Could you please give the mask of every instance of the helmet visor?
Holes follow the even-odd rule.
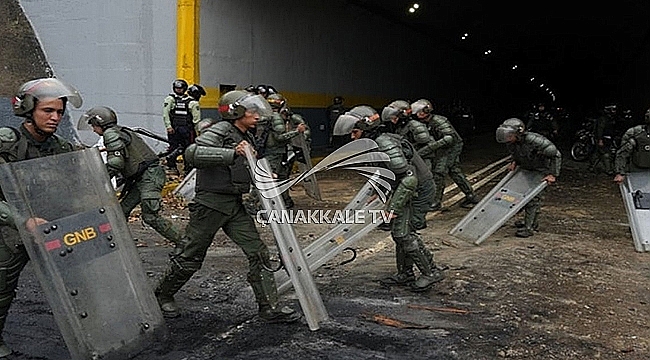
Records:
[[[359,118],[352,115],[345,113],[347,114],[340,115],[337,119],[335,123],[333,131],[333,135],[337,136],[348,135],[350,134],[356,122],[360,120]]]
[[[384,122],[392,122],[398,118],[400,111],[401,110],[391,107],[384,107],[383,111],[382,109],[381,120]]]
[[[55,99],[64,97],[67,98],[67,102],[76,108],[79,108],[82,104],[82,97],[76,88],[57,79],[53,78],[45,78],[43,79],[38,79],[30,81],[24,84],[19,91],[19,94],[30,95],[39,100],[42,100],[54,98]]]
[[[515,139],[517,131],[511,127],[509,126],[499,126],[496,131],[496,141],[499,143],[505,143],[513,141]]]
[[[262,95],[256,95],[251,93],[243,97],[236,102],[242,106],[248,111],[259,114],[261,117],[270,116],[273,112],[270,105]]]

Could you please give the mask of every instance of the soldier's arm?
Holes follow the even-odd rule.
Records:
[[[437,128],[441,138],[437,140],[431,141],[419,152],[421,156],[426,156],[422,153],[428,154],[440,148],[450,146],[455,141],[453,136],[455,131],[448,120],[442,116],[436,115],[430,120],[433,122],[431,126]]]
[[[163,120],[165,128],[166,129],[171,129],[172,127],[170,116],[170,112],[172,109],[174,104],[174,100],[172,96],[167,96],[164,101],[163,108]]]
[[[189,103],[190,112],[192,115],[192,121],[195,127],[201,120],[201,114],[200,105],[198,101],[194,100]]]
[[[126,164],[126,160],[127,156],[126,151],[126,142],[121,136],[119,129],[115,127],[112,127],[105,130],[103,134],[104,143],[107,153],[107,161],[106,165],[110,178],[114,177],[123,171]]]
[[[635,129],[633,128],[627,130],[623,136],[621,142],[621,147],[617,150],[615,160],[615,173],[623,175],[627,173],[628,162],[637,144],[634,135]]]
[[[190,166],[200,169],[217,166],[228,166],[233,164],[236,155],[234,148],[235,144],[226,144],[224,140],[228,134],[232,125],[226,122],[221,122],[204,130],[196,139],[194,143],[188,146],[184,154],[184,158]]]
[[[413,170],[409,169],[401,179],[392,195],[387,207],[387,211],[392,211],[396,215],[401,215],[409,202],[412,198],[416,190],[418,184],[418,180]]]
[[[541,137],[536,137],[538,142],[538,147],[542,155],[550,159],[550,161],[548,170],[551,175],[558,177],[560,173],[561,167],[561,153],[553,143],[549,140],[540,136]]]

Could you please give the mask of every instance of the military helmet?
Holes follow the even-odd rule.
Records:
[[[342,135],[348,135],[354,128],[366,131],[373,130],[379,126],[381,122],[379,119],[379,115],[375,109],[366,105],[360,105],[351,109],[337,118],[333,131],[333,135],[339,136]]]
[[[270,105],[273,110],[278,110],[284,108],[286,105],[286,98],[282,95],[278,93],[272,93],[274,94],[269,94],[266,98]]]
[[[272,110],[268,102],[260,95],[241,90],[234,90],[226,93],[221,97],[218,104],[219,106],[218,110],[222,118],[226,120],[235,120],[244,116],[246,111],[252,111],[257,113],[262,117],[272,115]]]
[[[509,118],[502,123],[496,130],[496,138],[497,142],[501,143],[505,143],[509,141],[512,135],[518,136],[525,132],[525,125],[521,119],[515,118]]]
[[[419,99],[411,104],[412,113],[415,114],[419,114],[417,113],[422,112],[426,114],[429,114],[433,112],[433,107],[430,101],[426,99]]]
[[[201,85],[197,84],[194,84],[188,88],[187,93],[196,100],[200,100],[201,96],[207,95],[205,90]]]
[[[644,119],[646,124],[650,124],[650,108],[645,112],[644,117]]]
[[[381,119],[384,122],[391,122],[394,120],[398,120],[405,119],[409,117],[412,111],[410,104],[404,100],[395,100],[388,105],[382,110]]]
[[[82,130],[87,128],[86,124],[87,125],[98,126],[104,129],[113,125],[117,125],[117,116],[113,109],[105,106],[95,106],[85,112],[80,118],[78,122],[78,129]]]
[[[20,86],[15,96],[11,101],[14,114],[21,117],[28,117],[34,109],[36,101],[52,98],[57,99],[64,99],[64,106],[68,103],[72,104],[75,108],[79,108],[83,102],[81,95],[74,87],[55,78],[41,78],[26,82]]]
[[[182,89],[183,93],[187,91],[188,87],[188,83],[184,80],[182,79],[177,79],[173,81],[172,86],[172,90],[175,91],[175,89]]]

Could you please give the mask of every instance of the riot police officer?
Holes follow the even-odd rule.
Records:
[[[621,141],[621,145],[616,153],[615,162],[615,170],[616,174],[614,178],[615,182],[620,184],[625,178],[625,174],[629,172],[640,171],[647,171],[650,167],[650,131],[647,129],[650,124],[650,108],[645,112],[644,119],[644,124],[634,126],[628,129],[624,134]]]
[[[624,130],[620,128],[622,121],[618,113],[618,106],[612,103],[605,106],[603,110],[602,115],[597,118],[596,123],[595,135],[598,148],[596,163],[600,162],[601,166],[606,174],[610,175],[614,173],[614,167],[613,163],[617,147],[617,142]],[[594,164],[594,170],[597,168]]]
[[[554,183],[559,175],[561,164],[561,154],[557,148],[550,140],[539,134],[526,131],[524,123],[519,118],[511,118],[504,121],[496,130],[496,138],[497,142],[506,144],[507,149],[511,155],[513,160],[509,166],[509,170],[513,171],[518,167],[529,170],[540,172],[545,175],[543,180],[550,184]],[[524,208],[525,216],[523,222],[519,221],[514,224],[518,227],[516,236],[525,238],[533,235],[533,231],[538,229],[538,219],[541,208],[542,199],[541,192],[528,202]]]
[[[431,251],[426,248],[420,236],[412,226],[413,214],[412,200],[417,191],[419,179],[430,178],[430,172],[411,144],[400,135],[383,132],[387,124],[383,124],[377,112],[369,106],[357,106],[340,116],[335,127],[339,136],[348,131],[352,139],[368,138],[374,140],[378,144],[378,149],[388,155],[389,159],[387,166],[396,176],[396,183],[386,208],[388,212],[392,211],[394,216],[391,222],[391,235],[396,245],[396,257],[397,273],[380,280],[383,285],[403,285],[410,286],[411,290],[418,292],[425,291],[444,278],[444,274],[435,265]],[[420,275],[416,280],[413,264],[419,269]]]
[[[168,136],[170,154],[166,157],[167,167],[171,172],[178,174],[176,159],[189,144],[193,142],[193,126],[200,121],[200,109],[197,101],[187,94],[188,84],[184,79],[176,79],[172,84],[172,92],[165,98],[163,108],[163,120]]]
[[[430,209],[432,211],[442,210],[442,201],[445,185],[445,176],[448,174],[461,191],[466,195],[460,207],[471,208],[479,201],[465,175],[460,167],[460,156],[463,146],[463,140],[447,118],[433,113],[433,108],[431,102],[426,99],[420,99],[411,105],[414,116],[420,121],[427,124],[430,133],[434,140],[428,143],[420,149],[420,154],[424,157],[432,157],[432,171],[436,189],[433,199],[433,203]]]
[[[349,137],[344,135],[345,136],[334,136],[333,133],[335,123],[339,116],[343,114],[346,110],[344,104],[344,98],[341,96],[335,96],[332,101],[332,103],[326,109],[326,115],[329,121],[329,145],[334,148],[337,148],[343,145],[348,141]]]
[[[270,94],[266,99],[274,112],[264,119],[265,124],[258,131],[256,135],[258,143],[261,145],[259,149],[262,157],[267,159],[272,170],[276,174],[279,181],[285,180],[289,178],[291,170],[289,158],[290,146],[291,139],[297,136],[301,133],[305,134],[306,138],[309,144],[309,129],[305,121],[299,115],[290,113],[286,111],[287,107],[286,99],[280,94]],[[284,191],[282,195],[286,208],[290,208],[295,205],[288,191]]]
[[[169,316],[178,316],[178,308],[174,300],[174,295],[202,265],[209,247],[216,233],[220,229],[241,248],[248,260],[249,268],[247,279],[252,288],[258,304],[260,318],[270,322],[292,322],[300,317],[291,308],[278,306],[278,294],[273,274],[269,270],[269,250],[262,241],[252,218],[247,213],[242,203],[242,194],[248,192],[251,185],[251,181],[244,150],[255,142],[250,130],[254,129],[261,116],[270,116],[272,112],[268,103],[262,96],[244,91],[234,90],[223,95],[219,101],[219,111],[223,120],[216,123],[203,131],[185,151],[185,159],[197,169],[196,192],[193,202],[189,205],[190,217],[181,244],[171,256],[169,266],[155,291],[163,313]]]
[[[201,115],[199,102],[201,97],[207,94],[204,88],[199,84],[194,84],[188,88],[187,93],[192,99],[189,104],[190,109],[198,109],[198,114],[193,116],[192,120],[193,120],[194,131],[192,139],[194,139],[199,132],[197,128],[198,124],[201,120]],[[187,169],[184,173],[188,173]]]
[[[412,107],[406,100],[395,100],[385,107],[382,111],[381,117],[383,122],[391,124],[390,128],[396,133],[411,143],[426,165],[427,169],[431,169],[431,163],[433,159],[433,152],[427,149],[433,145],[434,141],[425,125],[418,121],[411,118]],[[412,200],[413,212],[413,225],[417,231],[427,227],[426,220],[426,215],[433,203],[436,190],[436,186],[433,175],[430,171],[426,171],[419,179],[417,193]]]
[[[558,136],[559,125],[551,112],[547,110],[544,103],[538,103],[532,111],[527,114],[528,120],[525,128],[528,130],[542,135],[548,139],[555,140]]]
[[[82,98],[78,91],[72,86],[54,78],[42,78],[27,82],[20,86],[16,95],[12,100],[12,106],[15,115],[25,119],[19,128],[5,127],[0,128],[0,163],[15,162],[73,151],[73,145],[69,142],[55,134],[56,130],[64,115],[67,105],[70,104],[77,108],[82,105]],[[0,239],[0,332],[4,329],[8,311],[13,300],[20,273],[29,260],[28,254],[20,239],[14,217],[6,202],[2,201],[0,205],[0,231],[2,235]],[[12,353],[6,345],[0,335],[0,359]]]
[[[117,125],[117,115],[111,108],[103,106],[96,106],[85,112],[79,120],[79,125],[87,124],[91,126],[93,131],[102,137],[107,153],[107,168],[110,178],[121,176],[125,181],[120,197],[120,204],[124,215],[127,220],[135,207],[140,204],[142,220],[164,237],[176,245],[180,241],[181,233],[171,222],[160,215],[162,200],[161,193],[166,180],[165,173],[156,154],[144,141],[140,136],[128,128]]]

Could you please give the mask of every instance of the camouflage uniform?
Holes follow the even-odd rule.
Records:
[[[453,127],[446,117],[433,114],[429,117],[428,124],[428,128],[430,133],[435,141],[430,143],[418,150],[422,157],[428,157],[433,155],[432,171],[435,184],[435,193],[433,199],[432,209],[440,208],[445,186],[445,175],[449,174],[452,180],[457,184],[459,189],[465,194],[465,199],[461,205],[465,207],[470,207],[478,201],[471,186],[460,167],[460,156],[463,146],[463,140]]]
[[[181,236],[180,232],[171,222],[160,215],[162,200],[161,193],[166,180],[165,173],[156,154],[143,140],[140,136],[128,129],[116,125],[105,128],[103,132],[104,145],[107,151],[107,168],[111,178],[120,174],[126,181],[122,192],[120,204],[124,215],[127,220],[135,207],[140,204],[142,220],[164,237],[175,244],[179,242]]]
[[[418,187],[412,202],[413,204],[413,225],[416,230],[420,230],[427,227],[426,220],[426,215],[433,203],[436,186],[433,176],[429,170],[424,174],[418,177]],[[430,151],[424,156],[422,156],[423,151],[428,145],[432,146],[434,141],[425,125],[419,121],[412,119],[399,122],[395,132],[403,137],[410,142],[417,151],[424,162],[427,169],[431,168],[434,152]]]
[[[616,174],[624,175],[629,172],[646,171],[650,168],[650,133],[648,130],[648,124],[644,124],[635,126],[627,130],[624,134],[621,141],[621,145],[616,154],[615,163],[615,170]]]
[[[426,248],[420,235],[415,232],[413,203],[418,187],[420,178],[431,181],[431,174],[418,154],[414,152],[410,144],[399,135],[386,133],[378,136],[374,139],[378,145],[378,150],[387,154],[390,159],[388,168],[396,174],[396,185],[387,207],[387,211],[392,211],[396,216],[391,222],[391,234],[396,246],[396,257],[397,273],[381,281],[385,284],[410,284],[415,291],[422,291],[427,289],[436,282],[442,280],[442,275],[435,266],[432,253]],[[414,263],[420,271],[421,275],[416,281],[413,269]],[[404,153],[412,152],[411,162],[407,159],[409,155]]]
[[[261,156],[267,159],[272,170],[278,177],[278,181],[287,180],[291,170],[288,165],[287,159],[288,155],[288,147],[292,138],[301,134],[296,130],[290,129],[284,118],[280,113],[274,112],[270,118],[265,120],[266,123],[263,128],[258,129],[262,135],[258,135],[258,142],[263,144],[260,150]],[[290,196],[289,191],[284,191],[282,195],[286,207],[289,208],[293,206],[293,201]]]
[[[267,247],[262,241],[253,220],[247,213],[242,202],[242,194],[249,192],[251,180],[245,157],[236,155],[234,149],[242,140],[254,144],[253,135],[248,132],[243,133],[229,121],[221,121],[206,129],[197,138],[195,144],[190,145],[185,153],[186,159],[197,168],[196,195],[189,206],[190,218],[181,244],[172,255],[169,266],[155,292],[163,310],[170,315],[176,315],[176,311],[173,296],[200,268],[216,233],[220,229],[241,248],[248,260],[249,269],[247,277],[255,295],[261,315],[274,315],[282,310],[277,308],[278,300],[277,290],[273,274],[269,270],[269,252]]]
[[[542,135],[530,132],[527,132],[519,135],[519,140],[506,144],[507,149],[512,156],[514,163],[518,166],[524,169],[540,172],[546,174],[551,174],[558,178],[561,166],[561,154],[554,144]],[[540,212],[542,200],[542,192],[528,202],[524,208],[525,215],[521,231],[517,233],[518,236],[525,235],[531,236],[533,230],[538,229],[538,217]]]

